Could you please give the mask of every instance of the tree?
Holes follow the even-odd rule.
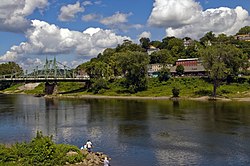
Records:
[[[215,34],[211,31],[209,32],[207,32],[200,40],[201,43],[206,46],[209,45],[211,45],[211,41],[212,42],[216,40]]]
[[[125,75],[125,80],[126,78],[125,84],[126,88],[132,93],[137,93],[135,92],[141,91],[147,89],[147,65],[149,62],[149,56],[145,53],[140,52],[136,52],[126,51],[128,52],[119,53],[119,63],[118,63]]]
[[[6,63],[0,64],[0,75],[7,75],[18,74],[16,75],[20,74],[19,75],[23,73],[23,69],[17,64],[14,62],[10,62]]]
[[[151,45],[155,47],[156,48],[160,48],[160,47],[162,43],[159,41],[151,41],[150,44]]]
[[[10,62],[6,63],[0,64],[0,75],[4,75],[8,77],[17,76],[23,74],[23,70],[19,65],[14,62]],[[1,83],[0,85],[0,89],[5,89],[11,86],[12,83]]]
[[[150,39],[148,38],[142,37],[141,39],[140,37],[140,41],[139,39],[141,47],[145,49],[146,50],[149,48],[150,44]]]
[[[167,81],[170,77],[170,70],[164,67],[164,68],[161,69],[159,74],[158,78],[160,82],[165,81]]]
[[[166,49],[161,49],[163,50],[153,52],[150,56],[150,64],[160,63],[163,64],[173,64],[175,60],[172,55],[170,51]]]
[[[237,35],[250,34],[250,26],[246,26],[242,28],[241,28],[237,34]]]
[[[116,48],[116,52],[120,52],[133,51],[145,52],[145,51],[140,45],[133,43],[131,42],[133,41],[127,40],[126,39],[122,45],[118,45]]]
[[[180,76],[184,74],[184,66],[182,65],[178,65],[176,68],[176,74]]]
[[[238,74],[239,68],[243,66],[246,61],[247,63],[247,56],[239,49],[232,45],[228,45],[222,44],[220,45],[216,45],[208,47],[205,48],[200,50],[199,53],[202,57],[204,67],[208,72],[210,77],[213,81],[213,97],[216,97],[216,91],[221,81],[225,79],[229,76],[235,76]]]
[[[173,87],[172,91],[173,97],[179,97],[180,89],[175,87]]]

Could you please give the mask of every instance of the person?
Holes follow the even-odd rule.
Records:
[[[104,160],[104,166],[110,166],[109,161],[107,157],[105,157]]]
[[[86,147],[89,153],[90,151],[91,153],[91,150],[93,146],[91,141],[89,140],[88,139],[86,143]]]

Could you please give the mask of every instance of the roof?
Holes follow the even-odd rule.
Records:
[[[185,59],[179,59],[176,61],[187,61],[198,60],[198,58],[189,58]]]
[[[203,65],[197,65],[195,66],[184,66],[184,72],[187,73],[203,72],[205,72],[206,71]],[[171,67],[170,71],[171,73],[175,73],[176,71],[176,67],[178,66],[175,66]]]

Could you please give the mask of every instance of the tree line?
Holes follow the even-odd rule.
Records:
[[[95,58],[93,58],[89,61],[78,66],[76,70],[84,70],[90,77],[93,83],[88,87],[94,92],[98,93],[99,90],[107,88],[107,84],[111,81],[120,79],[120,84],[130,93],[134,93],[148,89],[147,88],[147,65],[152,64],[159,63],[164,65],[169,64],[175,64],[176,60],[182,58],[197,58],[201,59],[205,68],[208,72],[210,78],[213,82],[214,86],[213,95],[216,96],[216,89],[221,81],[238,76],[239,73],[248,74],[247,68],[250,66],[248,60],[250,57],[250,42],[239,40],[233,36],[228,36],[224,34],[220,34],[216,36],[213,32],[207,32],[199,41],[186,37],[182,39],[174,37],[166,37],[161,40],[163,41],[152,41],[148,38],[141,38],[139,44],[133,43],[132,41],[126,40],[115,48],[107,48]],[[166,81],[169,77],[169,69],[164,68],[160,71],[159,80],[162,81]],[[247,26],[240,29],[236,35],[245,34],[250,34],[250,27]],[[152,47],[158,49],[158,50],[149,55],[146,51]]]

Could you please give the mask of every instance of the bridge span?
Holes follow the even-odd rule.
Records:
[[[86,77],[72,78],[41,78],[29,77],[26,77],[22,78],[0,78],[0,83],[28,83],[45,82],[86,82],[90,81],[90,78]]]

